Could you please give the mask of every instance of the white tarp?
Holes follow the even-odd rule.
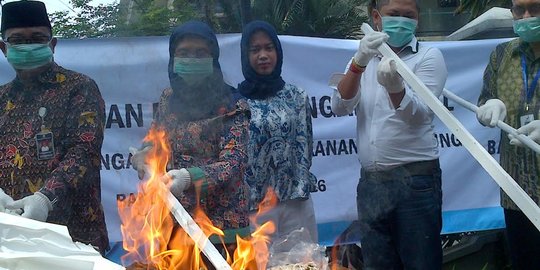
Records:
[[[66,227],[58,225],[33,220],[0,212],[0,269],[21,270],[48,270],[52,269],[59,270],[121,270],[126,268],[103,258],[92,246],[77,242],[73,242]]]
[[[163,89],[167,86],[168,38],[163,37],[85,40],[60,40],[56,49],[55,58],[60,65],[86,74],[95,79],[106,102],[106,130],[102,153],[102,199],[106,212],[106,219],[111,242],[121,241],[119,221],[116,206],[118,200],[129,200],[130,194],[135,192],[138,179],[135,171],[130,168],[128,146],[139,146],[152,121],[153,108]],[[314,142],[312,170],[319,180],[319,191],[313,194],[321,244],[329,244],[357,217],[355,204],[356,186],[359,175],[359,164],[356,157],[355,120],[353,116],[335,117],[330,110],[331,89],[327,85],[330,74],[342,71],[357,47],[357,41],[285,36],[281,36],[284,54],[283,75],[284,80],[305,89],[311,97],[313,110]],[[440,144],[443,181],[444,233],[499,228],[504,227],[502,211],[499,205],[499,188],[452,134],[436,119],[435,135]],[[443,52],[449,72],[446,88],[475,104],[482,84],[482,74],[492,49],[503,40],[483,40],[481,41],[431,42],[426,45],[439,47]],[[226,80],[234,86],[242,80],[240,60],[240,34],[219,35],[221,50],[220,61]],[[486,128],[479,125],[473,113],[441,98],[452,112],[477,139],[485,147],[498,158],[499,130]],[[14,73],[3,57],[0,61],[0,83],[6,83],[14,77]]]

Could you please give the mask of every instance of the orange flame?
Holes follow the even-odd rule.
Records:
[[[151,171],[149,180],[140,184],[138,188],[138,193],[133,201],[119,203],[119,212],[122,222],[121,229],[123,237],[123,247],[128,253],[122,257],[122,261],[134,261],[145,264],[155,266],[159,269],[169,269],[169,259],[171,254],[168,250],[167,246],[173,234],[173,221],[170,215],[164,198],[167,198],[168,190],[166,186],[161,183],[160,176],[164,174],[170,151],[169,147],[166,143],[166,135],[164,131],[152,129],[144,140],[152,142],[154,147],[150,151],[146,161]]]
[[[237,242],[238,246],[234,254],[234,263],[231,265],[233,269],[245,269],[249,270],[266,269],[269,257],[269,251],[268,246],[270,243],[270,235],[274,233],[276,229],[275,225],[272,221],[266,222],[259,226],[257,220],[258,217],[277,205],[277,197],[275,193],[272,189],[268,189],[267,193],[259,205],[257,214],[250,218],[251,223],[255,224],[256,230],[252,233],[250,241],[245,240],[237,236]]]
[[[146,158],[147,167],[150,174],[149,179],[138,186],[138,194],[128,200],[118,201],[119,214],[122,222],[121,229],[123,237],[123,247],[127,254],[122,257],[123,265],[130,265],[135,263],[146,265],[147,269],[192,269],[196,270],[208,269],[204,262],[199,248],[195,243],[182,229],[175,225],[167,200],[169,193],[170,178],[164,176],[171,152],[167,140],[167,133],[161,129],[152,128],[144,139],[145,142],[150,142],[153,146]],[[227,253],[227,260],[233,270],[249,270],[266,269],[269,255],[269,237],[275,230],[275,226],[271,221],[255,227],[257,228],[250,239],[243,239],[237,236],[237,248],[234,253],[234,262]],[[224,235],[223,231],[212,225],[211,221],[199,206],[191,214],[206,236],[214,234],[220,236]],[[256,217],[274,207],[277,203],[277,197],[273,191],[269,190],[260,206],[257,214],[250,220],[255,224]]]
[[[338,270],[340,265],[338,262],[339,258],[338,257],[339,245],[340,245],[339,241],[335,243],[331,250],[331,258],[330,269],[333,270]]]

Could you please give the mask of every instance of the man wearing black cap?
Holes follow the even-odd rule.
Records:
[[[60,67],[52,59],[57,40],[52,37],[51,26],[44,3],[36,1],[19,1],[4,4],[2,8],[0,48],[16,72],[16,78],[8,84],[0,87],[0,191],[0,210],[4,207],[32,219],[66,225],[74,241],[90,244],[103,253],[108,247],[108,239],[100,196],[100,154],[103,137],[104,102],[95,82],[87,76]]]

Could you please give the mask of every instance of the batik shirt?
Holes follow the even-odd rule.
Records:
[[[519,39],[515,39],[497,46],[490,56],[490,61],[485,71],[483,80],[484,82],[482,92],[477,103],[482,106],[487,100],[495,98],[499,99],[506,105],[507,115],[504,121],[515,128],[519,128],[521,124],[520,116],[533,113],[535,121],[540,119],[540,87],[537,85],[531,100],[526,102],[522,70],[522,55],[525,59],[528,81],[530,86],[540,67],[540,58],[536,58],[530,46]],[[536,203],[540,203],[540,156],[527,147],[518,147],[509,144],[509,140],[506,133],[501,133],[500,164]],[[504,192],[501,192],[502,206],[508,209],[518,210],[519,209]]]
[[[73,240],[99,247],[102,252],[108,248],[108,238],[101,201],[100,174],[100,154],[103,136],[104,103],[96,83],[87,76],[65,69],[53,63],[50,68],[39,76],[37,85],[25,88],[17,78],[0,88],[0,187],[14,199],[19,199],[39,191],[48,197],[52,203],[54,209],[49,212],[47,222],[66,225]],[[38,136],[52,132],[52,139],[48,138],[37,140]],[[38,151],[51,154],[38,157]]]
[[[249,233],[248,208],[248,188],[244,181],[243,176],[247,159],[246,150],[248,115],[247,104],[245,100],[240,100],[234,104],[223,105],[210,118],[192,121],[179,121],[178,117],[169,107],[172,89],[164,90],[160,100],[155,123],[166,130],[172,150],[172,168],[177,169],[184,168],[188,170],[193,184],[179,197],[180,202],[188,212],[192,213],[198,204],[215,226],[225,231],[225,242],[235,242],[235,235],[244,236]]]
[[[270,187],[274,191],[279,201],[309,198],[310,191],[314,189],[316,182],[315,176],[309,171],[311,166],[313,138],[312,133],[311,111],[307,95],[302,89],[290,84],[285,84],[284,88],[275,95],[265,99],[252,99],[248,100],[251,116],[249,127],[248,162],[249,166],[246,172],[246,180],[250,188],[250,210],[256,210]]]

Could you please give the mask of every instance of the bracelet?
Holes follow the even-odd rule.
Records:
[[[359,65],[355,62],[354,58],[353,58],[349,67],[349,69],[352,73],[359,74],[364,72],[366,67],[364,65],[363,67]]]

